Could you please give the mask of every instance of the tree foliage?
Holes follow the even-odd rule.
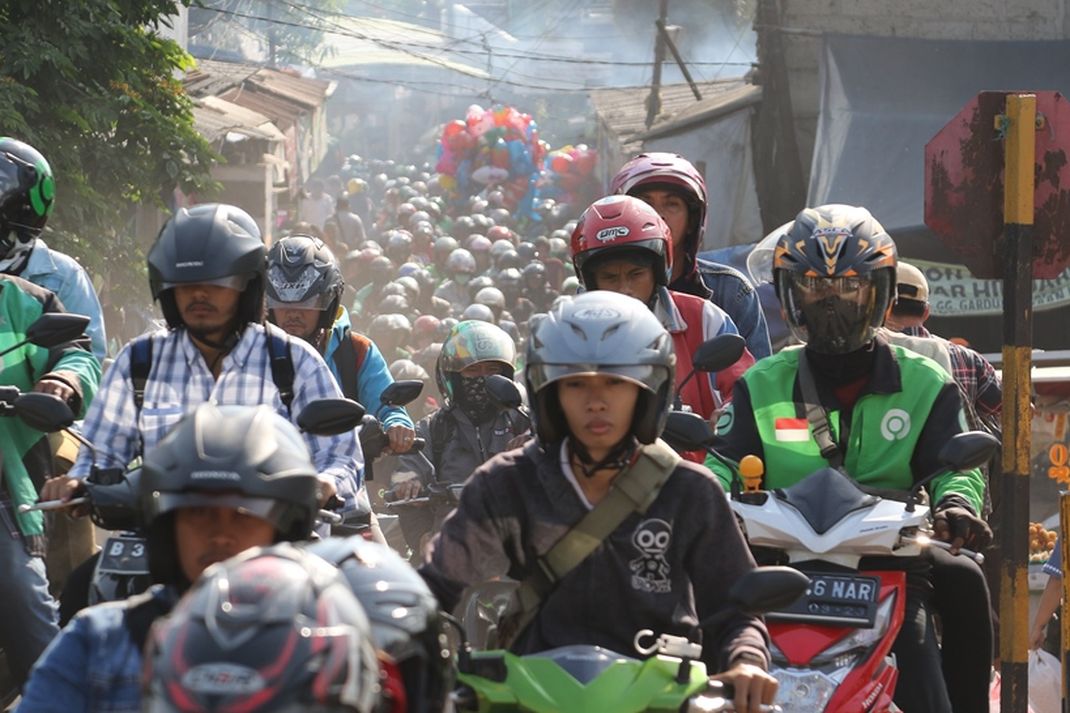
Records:
[[[93,275],[107,280],[112,299],[146,298],[143,250],[127,225],[134,205],[149,202],[161,205],[174,186],[203,193],[212,187],[207,173],[216,156],[193,127],[192,104],[179,79],[192,60],[175,42],[159,37],[159,27],[178,10],[176,0],[7,0],[0,4],[0,134],[16,137],[37,147],[49,161],[57,180],[56,210],[50,221],[49,243],[78,257]]]

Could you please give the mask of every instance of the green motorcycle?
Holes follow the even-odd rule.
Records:
[[[648,629],[636,633],[635,647],[642,660],[594,646],[574,645],[522,656],[502,650],[472,652],[467,641],[462,642],[458,660],[458,687],[453,696],[455,710],[484,713],[514,711],[537,713],[590,713],[596,711],[631,713],[663,711],[687,713],[733,711],[731,686],[709,680],[705,664],[698,660],[703,649],[682,636],[656,635]],[[810,580],[796,570],[777,566],[755,569],[736,582],[728,596],[735,610],[755,615],[787,606],[805,591]],[[762,710],[777,711],[778,707],[770,706]]]

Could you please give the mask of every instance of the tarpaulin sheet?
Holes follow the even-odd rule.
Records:
[[[839,202],[866,206],[892,234],[902,231],[917,232],[924,224],[924,146],[974,95],[983,90],[1055,90],[1070,93],[1070,41],[1010,42],[961,40],[934,40],[828,35],[823,42],[819,73],[820,110],[808,197],[810,205]]]

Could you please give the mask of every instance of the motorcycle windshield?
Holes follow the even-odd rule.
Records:
[[[862,491],[850,478],[840,471],[832,468],[824,468],[813,473],[794,485],[776,491],[777,498],[795,508],[806,520],[817,534],[823,534],[851,513],[876,503],[879,499]]]
[[[576,645],[562,647],[531,655],[525,658],[541,658],[550,660],[584,686],[599,676],[611,666],[616,663],[627,663],[635,660],[597,646],[588,646]]]

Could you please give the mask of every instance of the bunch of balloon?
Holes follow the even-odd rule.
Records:
[[[454,120],[445,125],[438,147],[436,170],[440,175],[438,181],[450,199],[458,203],[491,187],[500,188],[505,198],[505,205],[517,219],[536,219],[533,212],[537,181],[548,146],[539,140],[537,123],[530,116],[510,106],[497,105],[489,110],[473,104],[468,108],[465,120]]]
[[[597,163],[597,151],[584,144],[570,145],[549,151],[539,183],[539,199],[552,199],[559,204],[567,204],[570,208],[565,211],[577,213],[599,197],[602,192],[595,170]]]

